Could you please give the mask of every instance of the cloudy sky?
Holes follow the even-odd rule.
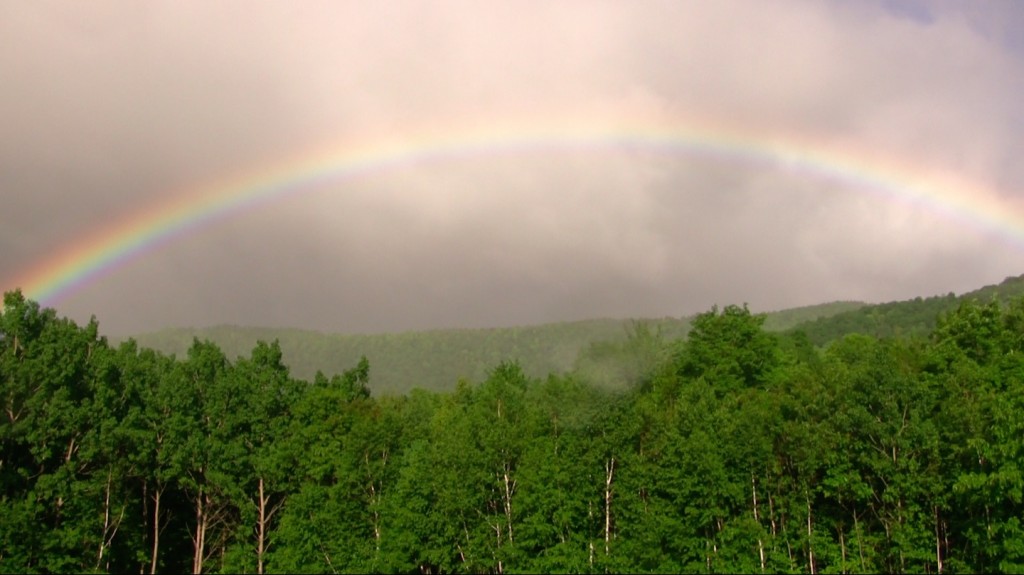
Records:
[[[230,324],[301,327],[342,333],[510,325],[600,317],[683,316],[721,304],[748,302],[758,312],[841,299],[881,301],[967,290],[1024,272],[1024,1],[987,1],[529,1],[103,1],[0,1],[0,288],[13,289],[34,269],[103,230],[217,182],[282,166],[320,150],[369,151],[372,142],[395,142],[412,154],[364,173],[294,189],[175,236],[45,302],[79,321],[95,314],[106,333],[122,334],[175,326]],[[690,137],[688,145],[653,145],[632,137],[658,131]],[[431,154],[432,141],[458,141],[468,133],[476,139],[452,153]],[[534,138],[504,146],[516,135]]]

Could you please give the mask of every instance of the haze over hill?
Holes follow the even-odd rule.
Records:
[[[369,359],[371,371],[370,387],[376,392],[405,392],[414,387],[448,391],[461,379],[480,382],[494,366],[503,361],[519,361],[527,374],[537,377],[574,370],[593,383],[622,386],[643,371],[644,354],[661,352],[661,347],[688,334],[690,317],[637,320],[600,319],[508,328],[435,330],[389,334],[350,335],[321,333],[304,330],[230,326],[196,329],[169,329],[135,336],[140,345],[182,357],[196,338],[213,340],[229,357],[246,357],[258,341],[279,341],[286,361],[295,376],[310,380],[318,370],[326,374],[340,373],[356,364],[362,355]],[[919,336],[930,332],[940,314],[949,312],[963,300],[1006,300],[1024,295],[1024,276],[1006,278],[1003,282],[956,296],[952,293],[883,304],[867,304],[863,302],[835,302],[767,313],[764,329],[777,332],[799,330],[805,332],[812,343],[821,346],[852,332],[880,336]]]
[[[1024,2],[971,0],[542,2],[502,1],[365,2],[229,0],[215,2],[50,0],[0,3],[0,289],[16,288],[82,323],[95,313],[107,334],[131,334],[172,326],[255,325],[357,333],[535,324],[603,317],[677,317],[745,300],[756,310],[781,309],[837,299],[880,302],[969,289],[1019,272],[1024,236],[1024,98]]]

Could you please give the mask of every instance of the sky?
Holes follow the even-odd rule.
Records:
[[[123,335],[173,326],[252,325],[353,333],[520,325],[591,318],[680,317],[735,302],[760,312],[838,300],[878,302],[971,290],[1024,272],[1024,2],[1020,1],[574,1],[149,1],[0,1],[0,290],[24,287],[64,253],[176,201],[197,201],[273,173],[278,191],[144,244],[132,257],[114,260],[41,301],[79,322],[96,315],[103,333]],[[336,170],[312,182],[288,174],[312,156],[333,158]]]

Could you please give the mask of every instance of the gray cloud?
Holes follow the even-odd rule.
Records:
[[[955,177],[1001,202],[1018,226],[1003,235],[866,191],[851,182],[733,155],[616,146],[472,150],[302,190],[186,235],[99,278],[61,299],[58,310],[81,320],[95,313],[108,332],[124,333],[173,325],[247,324],[296,326],[349,332],[517,324],[600,316],[681,315],[744,300],[763,310],[849,298],[878,301],[968,289],[1022,273],[1024,177],[1018,155],[1024,136],[1024,11],[1017,2],[642,2],[113,2],[85,4],[59,0],[0,4],[0,206],[0,282],[8,290],[25,269],[95,230],[206,182],[268,166],[325,146],[355,146],[363,142],[555,125],[571,117],[619,127],[694,120],[704,127],[847,159],[851,174],[866,166],[889,166],[906,175]]]

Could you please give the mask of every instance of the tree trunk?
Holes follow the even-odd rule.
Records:
[[[156,575],[158,563],[159,541],[161,528],[160,527],[160,505],[163,491],[163,487],[159,486],[155,491],[153,497],[154,504],[153,523],[153,542],[151,554],[151,562],[150,571],[151,575]]]
[[[205,539],[208,522],[207,510],[204,504],[204,494],[201,489],[196,498],[196,531],[193,537],[193,541],[194,551],[192,573],[197,574],[202,573],[205,551]]]
[[[813,535],[812,528],[812,517],[811,506],[808,494],[805,493],[805,496],[807,504],[807,524],[808,546],[808,561],[810,573],[811,575],[815,575],[816,571],[814,560],[812,536]]]
[[[591,535],[588,537],[590,540],[588,545],[589,553],[589,564],[592,569],[593,567],[595,556],[595,550],[591,531]],[[593,504],[591,500],[588,504],[588,524],[592,525],[593,517]]]
[[[503,467],[503,505],[506,517],[507,529],[507,538],[509,543],[513,543],[512,501],[512,497],[516,488],[516,481],[511,479],[510,474],[511,464],[505,463]]]
[[[258,514],[257,537],[257,571],[258,575],[263,575],[264,571],[264,556],[266,548],[266,527],[268,519],[267,514],[267,507],[268,499],[265,494],[264,485],[264,480],[261,476],[258,480]]]
[[[859,571],[862,573],[865,572],[864,555],[863,543],[859,528],[858,516],[855,510],[853,514],[854,524],[854,532],[857,539],[860,563],[860,567]]]
[[[760,526],[755,478],[752,472],[751,476],[752,492],[753,516],[756,523]],[[764,547],[762,539],[759,535],[757,540],[761,572],[764,573],[766,565],[765,558]]]
[[[839,528],[839,537],[841,549],[841,555],[842,561],[841,572],[845,575],[847,572],[847,553],[845,543],[844,533],[841,526]]]
[[[112,469],[108,469],[108,477],[105,488],[104,509],[104,523],[99,547],[97,557],[96,569],[100,570],[105,552],[111,545],[114,537],[124,516],[125,509],[123,506],[117,519],[112,518],[111,507]]]
[[[370,493],[370,505],[372,509],[372,525],[374,536],[376,553],[380,553],[382,534],[379,507],[382,495],[383,483],[380,484],[380,490],[377,486],[377,480],[375,480],[370,463],[370,455],[369,451],[364,451],[364,459]],[[386,448],[381,451],[382,475],[387,465],[389,453],[388,449]]]
[[[610,542],[612,530],[612,512],[611,508],[612,496],[612,486],[615,463],[614,457],[611,457],[606,464],[605,510],[605,519],[604,530],[605,548],[606,556],[610,554]]]

